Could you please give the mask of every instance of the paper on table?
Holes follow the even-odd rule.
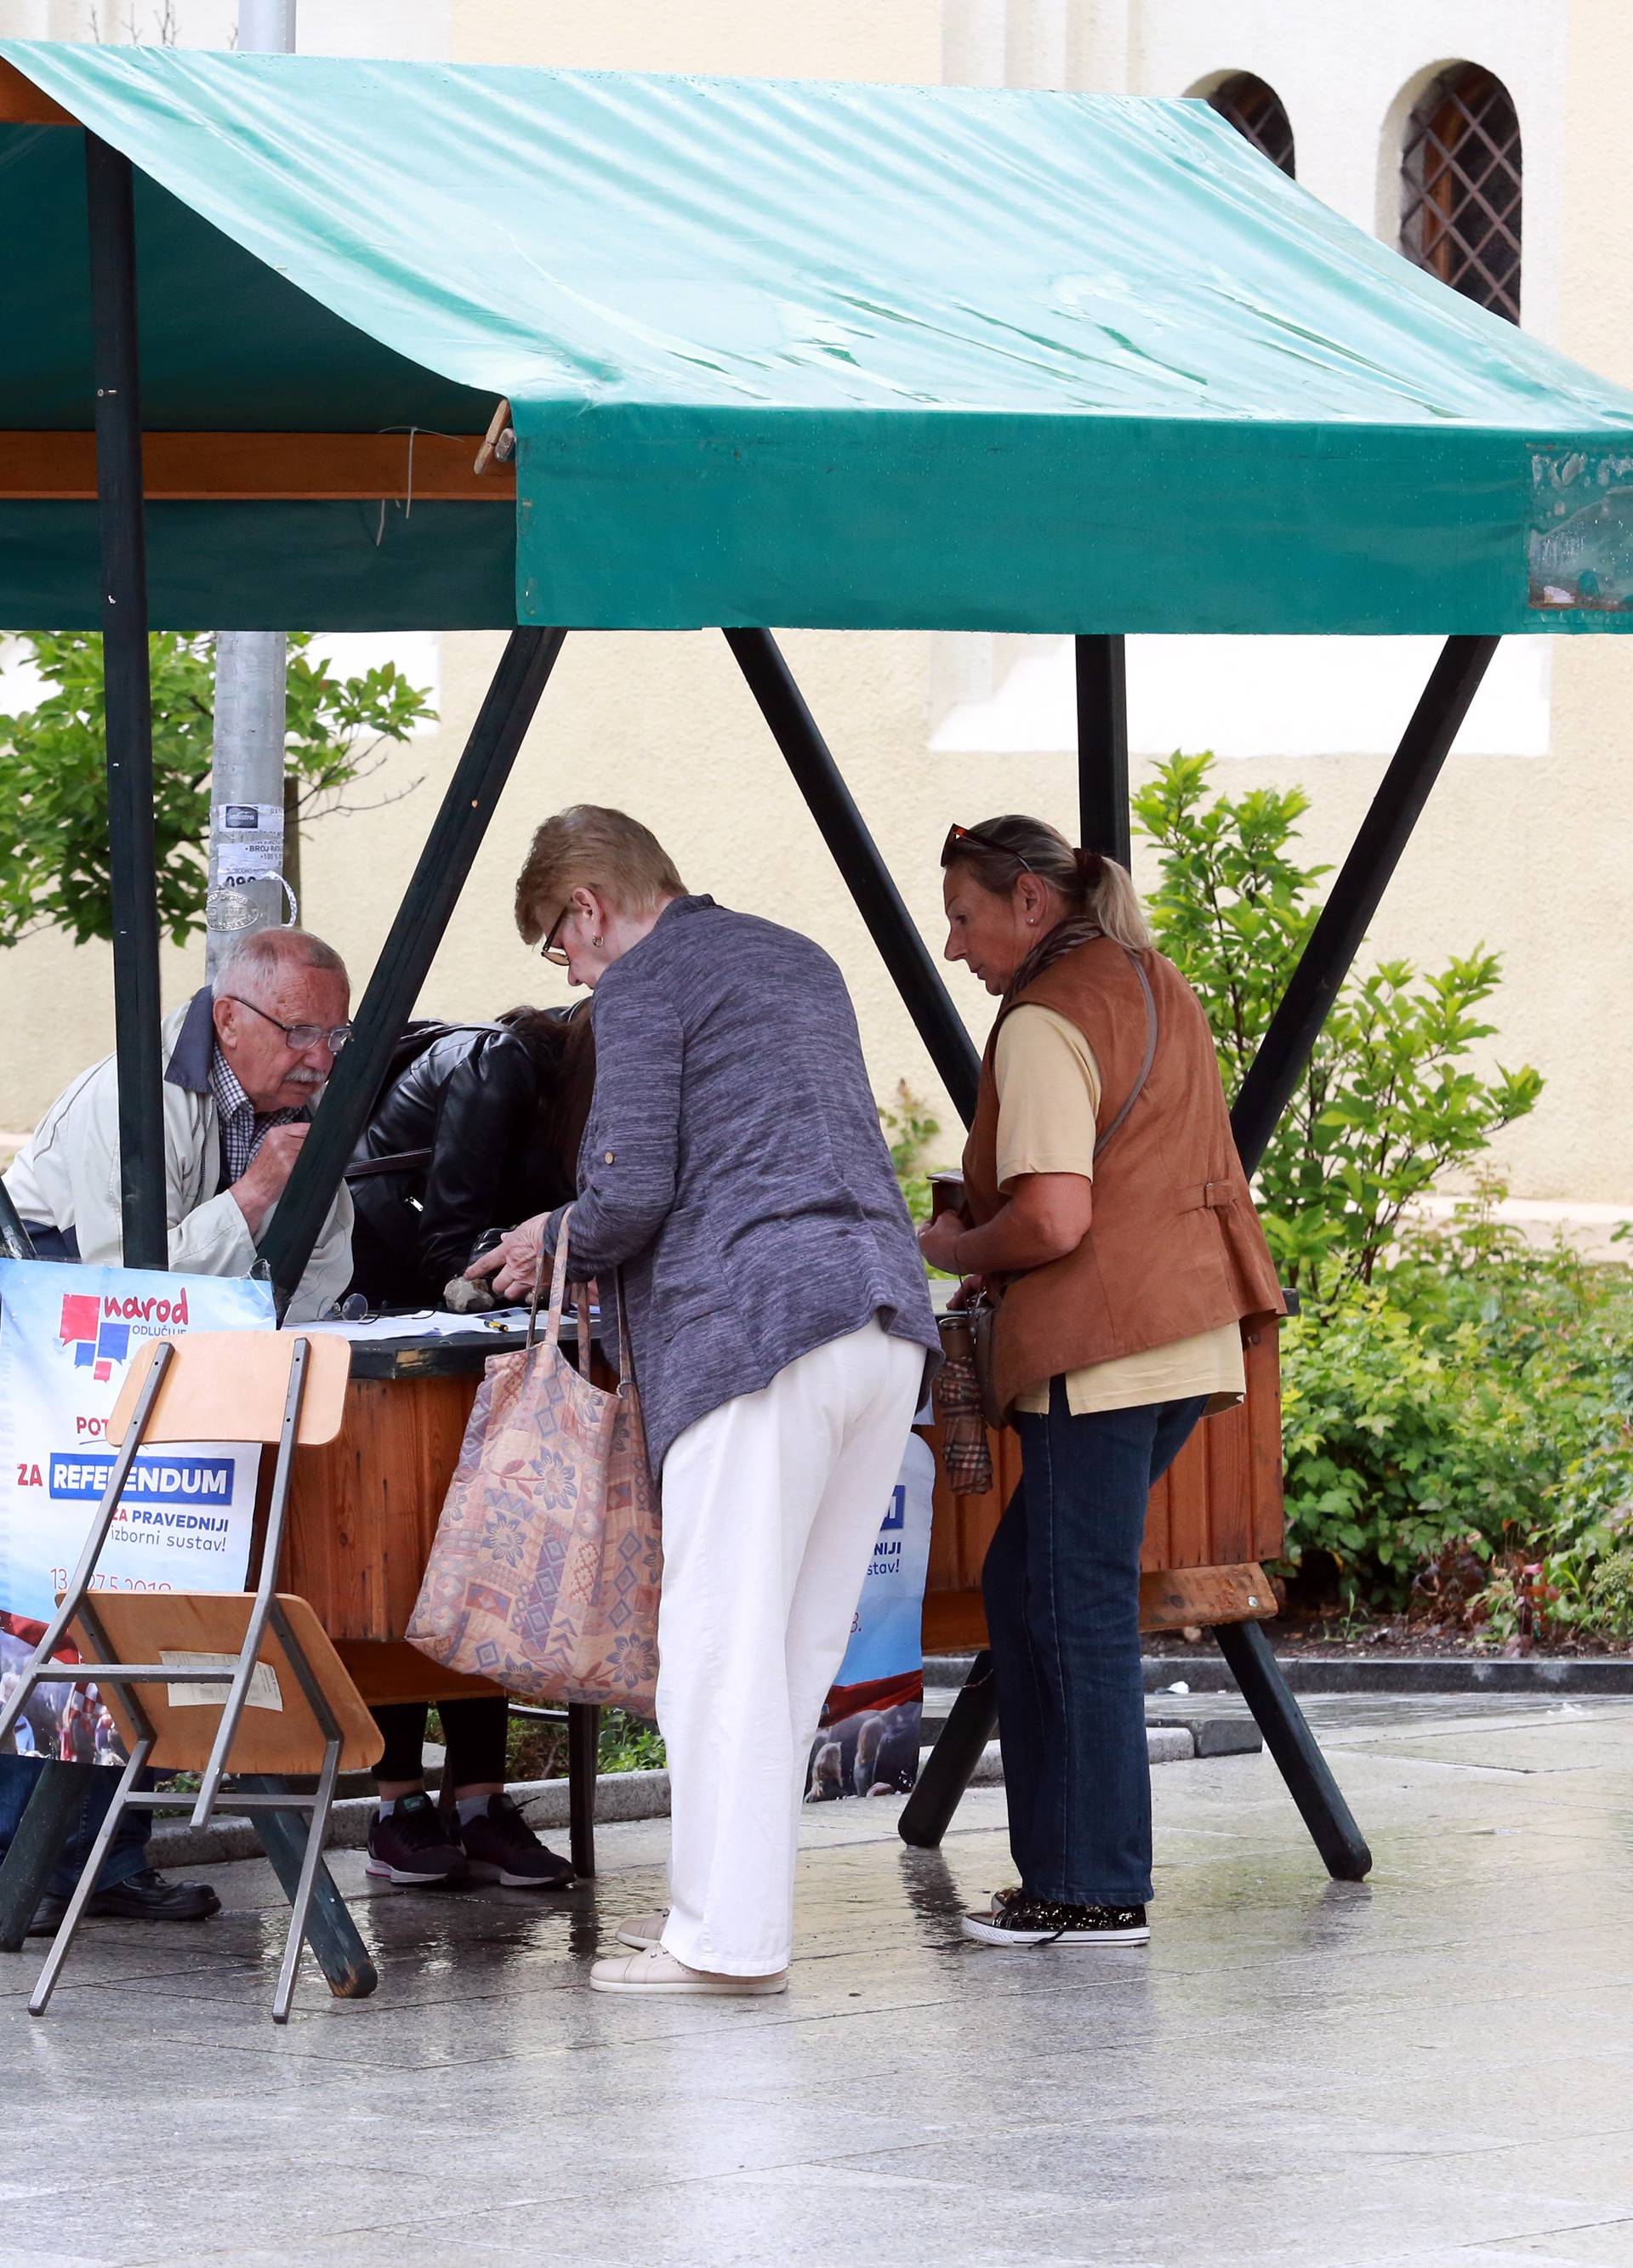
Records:
[[[457,1315],[444,1310],[423,1310],[353,1322],[332,1318],[299,1328],[343,1336],[354,1342],[415,1340],[525,1332],[528,1318],[528,1307],[516,1306],[477,1314]],[[599,1312],[592,1307],[592,1317]]]

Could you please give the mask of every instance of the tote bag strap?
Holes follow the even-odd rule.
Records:
[[[547,1317],[546,1337],[551,1348],[558,1349],[565,1290],[571,1205],[563,1211],[552,1268]],[[546,1248],[542,1237],[529,1307],[526,1345],[530,1350],[536,1341],[538,1310],[543,1289]]]

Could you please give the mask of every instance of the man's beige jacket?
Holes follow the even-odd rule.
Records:
[[[166,1071],[162,1091],[169,1265],[174,1271],[248,1277],[256,1260],[256,1246],[234,1197],[217,1189],[223,1167],[218,1113],[209,1077],[215,1041],[207,990],[165,1019],[161,1040]],[[75,1233],[82,1263],[120,1264],[122,1256],[117,1079],[112,1055],[80,1075],[50,1108],[3,1179],[20,1217]],[[287,1314],[291,1322],[311,1321],[345,1290],[351,1276],[351,1199],[342,1185]]]

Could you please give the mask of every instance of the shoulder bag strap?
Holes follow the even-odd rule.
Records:
[[[1095,1163],[1123,1126],[1149,1078],[1157,1045],[1158,1026],[1153,990],[1141,955],[1130,951],[1129,956],[1143,992],[1147,1013],[1147,1042],[1141,1066],[1129,1092],[1113,1118],[1097,1139],[1093,1154]]]

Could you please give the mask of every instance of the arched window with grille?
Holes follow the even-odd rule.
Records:
[[[1208,103],[1251,144],[1289,177],[1296,175],[1294,133],[1285,107],[1273,88],[1253,74],[1243,72],[1231,75],[1207,96]]]
[[[1522,191],[1521,135],[1515,106],[1502,81],[1479,65],[1463,62],[1439,74],[1411,113],[1403,143],[1401,250],[1409,260],[1483,306],[1516,323],[1520,320]]]

